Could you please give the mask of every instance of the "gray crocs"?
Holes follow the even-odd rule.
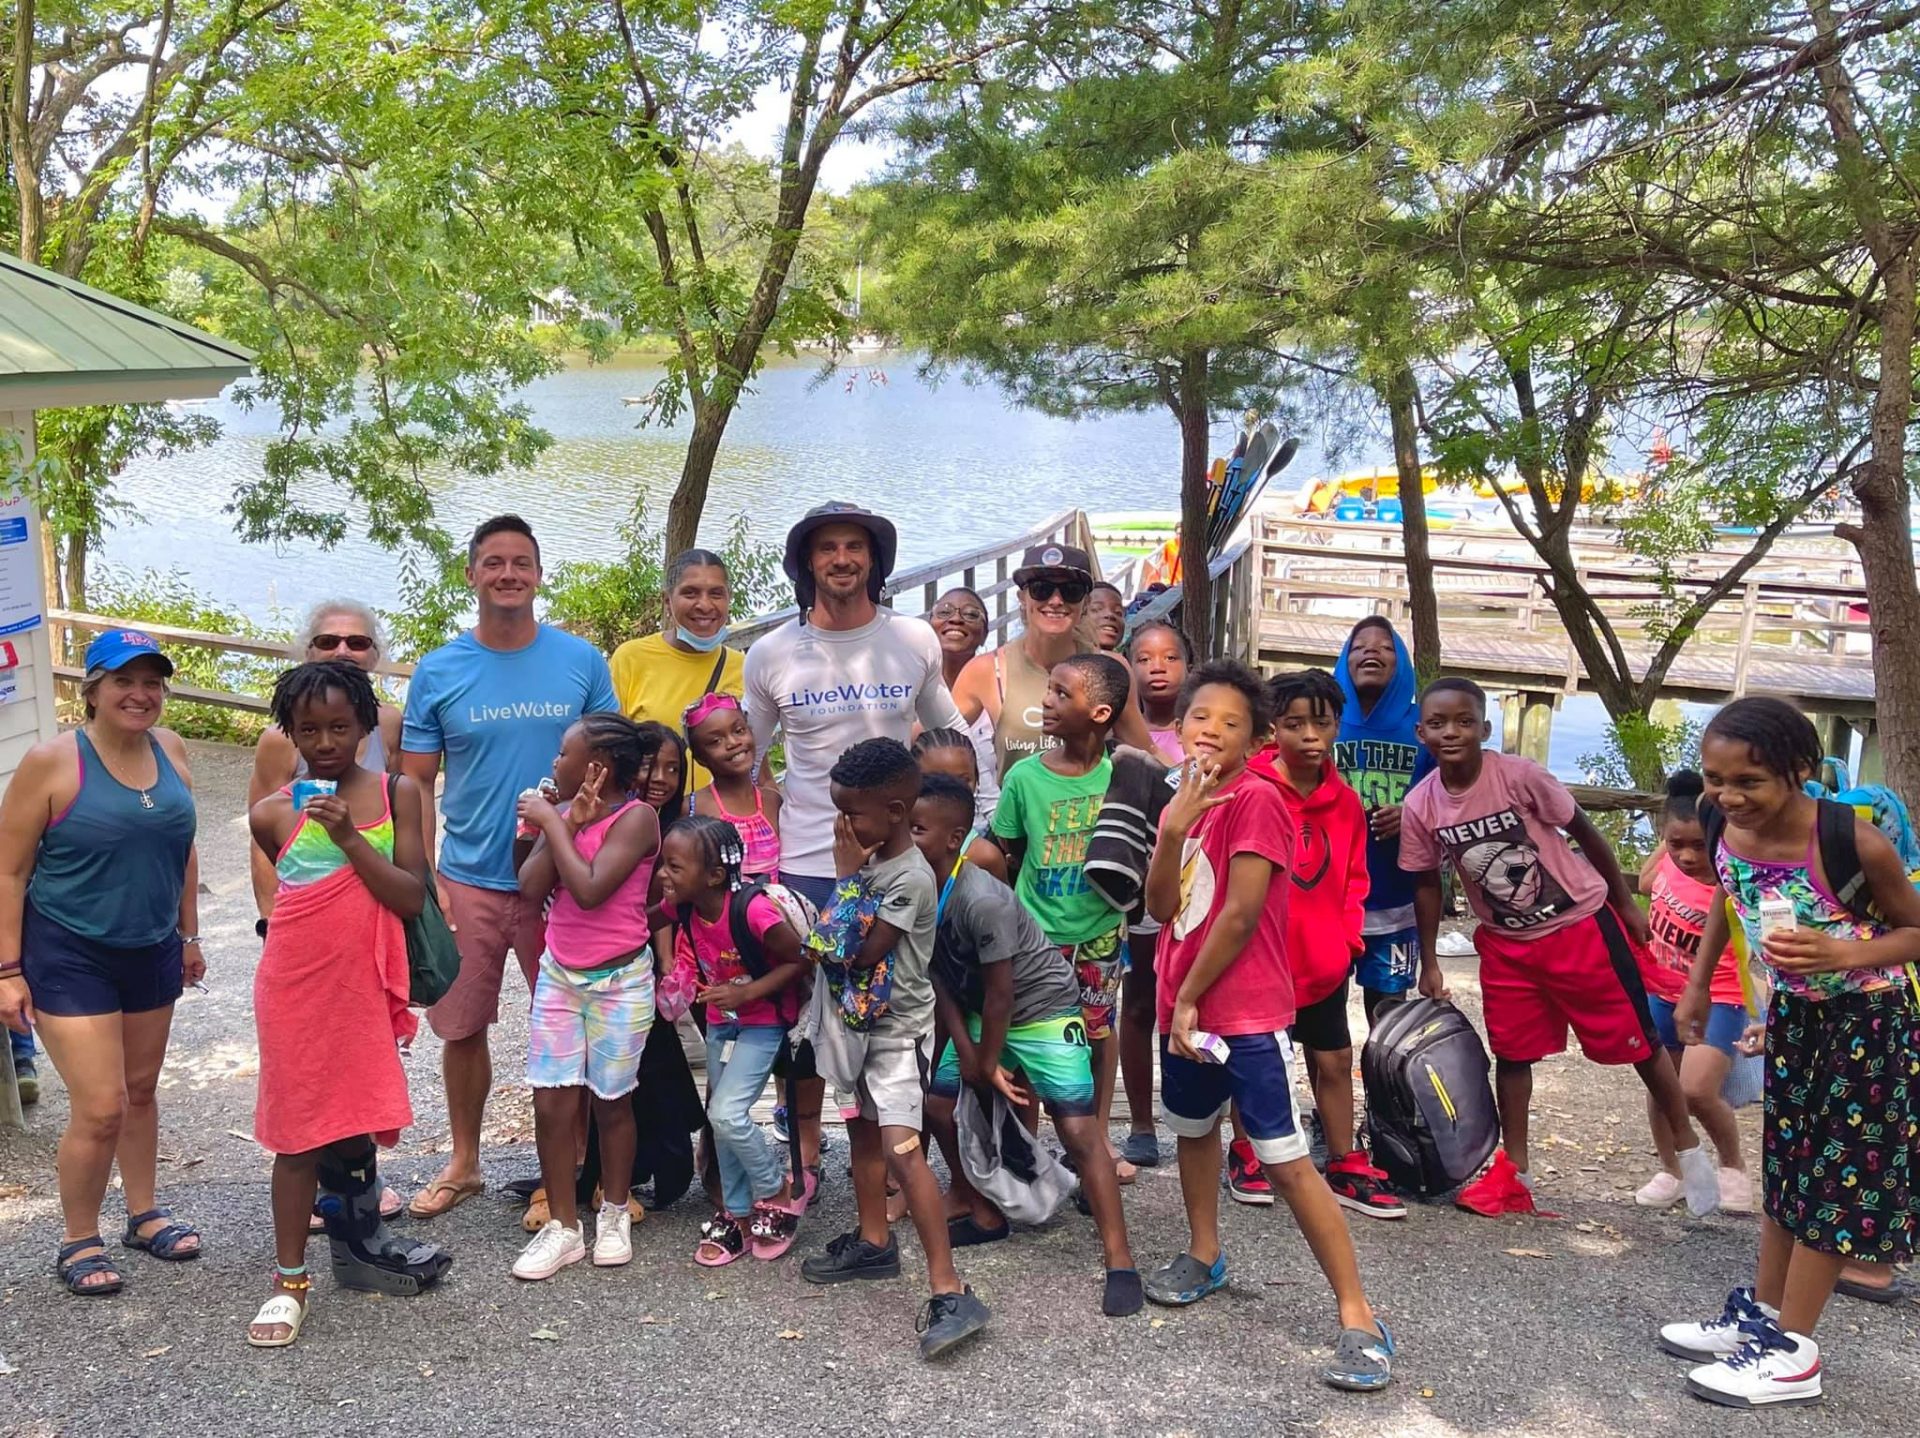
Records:
[[[1182,1253],[1166,1265],[1147,1275],[1144,1284],[1145,1295],[1150,1301],[1163,1306],[1187,1306],[1226,1286],[1228,1280],[1225,1255],[1223,1251],[1210,1268],[1188,1253]]]
[[[1385,1388],[1391,1381],[1391,1362],[1395,1349],[1391,1334],[1384,1323],[1377,1323],[1377,1333],[1359,1328],[1344,1328],[1336,1342],[1333,1359],[1323,1373],[1323,1378],[1330,1386],[1349,1391],[1373,1391]]]

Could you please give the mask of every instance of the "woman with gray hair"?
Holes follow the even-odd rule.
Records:
[[[174,666],[147,633],[110,629],[88,645],[82,689],[85,723],[29,749],[0,802],[0,1021],[17,1032],[34,1023],[69,1093],[70,1113],[55,1162],[66,1233],[55,1264],[59,1279],[73,1294],[97,1297],[119,1292],[124,1278],[101,1238],[100,1212],[114,1163],[118,1161],[128,1216],[120,1244],[172,1262],[199,1257],[200,1235],[156,1202],[157,1110],[155,1092],[177,999],[205,970],[198,931],[196,817],[187,752],[178,736],[160,726]]]
[[[378,618],[369,607],[351,600],[326,600],[313,607],[289,651],[293,662],[347,661],[372,672],[383,653],[383,634]],[[302,776],[305,768],[290,737],[271,724],[259,738],[247,798],[248,808]],[[395,771],[403,716],[396,706],[382,703],[378,728],[364,741],[359,752],[360,765],[378,772]],[[279,883],[272,863],[255,845],[250,856],[252,882],[259,919],[257,930],[263,937]]]

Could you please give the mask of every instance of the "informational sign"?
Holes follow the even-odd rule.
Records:
[[[37,548],[31,541],[32,529],[29,520],[29,500],[22,495],[0,500],[0,635],[12,635],[32,630],[43,622],[43,593]]]

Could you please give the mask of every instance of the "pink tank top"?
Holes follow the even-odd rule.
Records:
[[[648,942],[647,895],[657,855],[646,857],[603,903],[591,909],[581,907],[564,885],[556,885],[547,919],[547,949],[557,963],[569,969],[601,968],[642,948]],[[591,863],[600,850],[613,826],[639,800],[630,800],[604,818],[580,831],[573,840],[579,856]]]
[[[765,817],[763,799],[758,788],[754,790],[754,809],[751,814],[735,815],[727,810],[716,788],[710,785],[708,790],[717,815],[733,825],[741,837],[744,855],[741,871],[746,878],[762,877],[777,878],[780,856],[780,843],[777,830]]]

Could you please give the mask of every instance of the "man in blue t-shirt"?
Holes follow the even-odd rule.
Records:
[[[1362,800],[1370,821],[1367,860],[1370,885],[1363,924],[1364,952],[1355,964],[1369,1025],[1381,1003],[1401,998],[1416,982],[1419,951],[1413,911],[1413,883],[1399,867],[1400,807],[1410,789],[1435,763],[1418,736],[1417,678],[1406,647],[1389,621],[1372,615],[1354,626],[1334,671],[1346,699],[1335,747],[1335,767]]]
[[[477,598],[476,626],[422,659],[410,684],[405,711],[400,769],[430,793],[444,761],[446,776],[440,803],[445,836],[438,855],[438,894],[460,951],[460,972],[446,995],[427,1012],[428,1023],[444,1042],[443,1065],[453,1150],[442,1171],[410,1205],[414,1217],[436,1217],[483,1188],[479,1156],[481,1123],[492,1076],[487,1027],[497,1020],[506,954],[511,947],[531,990],[544,941],[543,914],[521,900],[513,857],[517,795],[549,774],[567,728],[585,713],[619,710],[605,658],[586,641],[536,621],[533,604],[541,582],[540,552],[529,525],[517,515],[502,515],[480,524],[470,543],[466,577]],[[434,854],[434,807],[424,810],[425,852]]]

